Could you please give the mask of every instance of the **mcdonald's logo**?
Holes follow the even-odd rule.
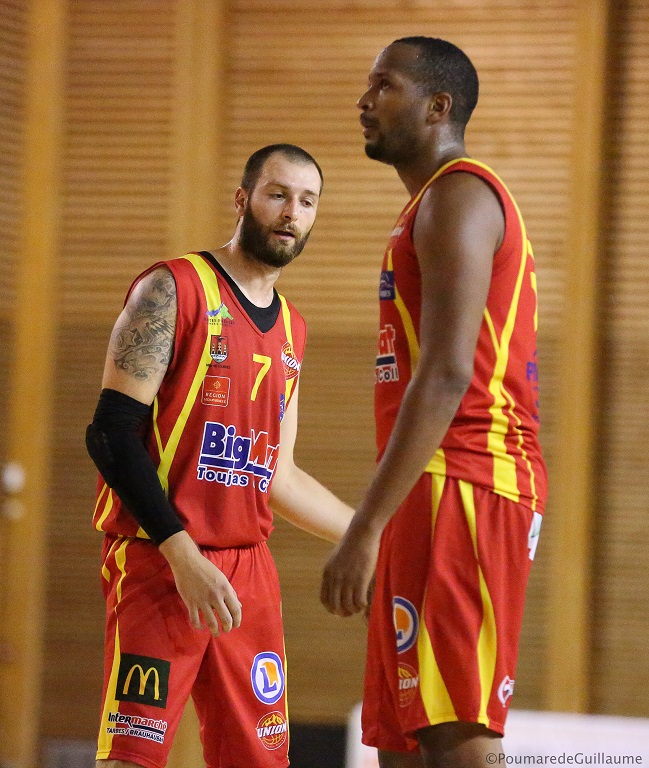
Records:
[[[161,708],[166,708],[170,662],[156,658],[122,653],[120,659],[120,663],[115,696],[116,700],[145,704]]]

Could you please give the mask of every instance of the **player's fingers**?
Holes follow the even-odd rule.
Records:
[[[240,626],[242,617],[242,605],[233,589],[231,594],[226,595],[225,600],[225,604],[230,614],[232,621],[231,628],[237,628]]]
[[[352,584],[346,584],[342,592],[341,599],[341,607],[342,611],[341,615],[346,616],[350,616],[358,612],[360,609],[356,604],[357,600],[356,595],[356,587]]]
[[[359,581],[356,585],[353,590],[352,598],[354,613],[362,611],[367,607],[367,585],[365,582]]]
[[[198,608],[194,605],[186,604],[188,609],[190,622],[193,627],[198,630],[202,629],[202,625],[199,614]]]
[[[232,627],[232,617],[228,608],[223,600],[219,600],[212,606],[221,623],[222,630],[225,632],[229,632]]]
[[[211,606],[207,605],[201,610],[201,612],[206,625],[213,637],[219,636],[220,632],[219,624],[214,611]]]

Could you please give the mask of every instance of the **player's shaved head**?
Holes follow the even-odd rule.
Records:
[[[452,98],[452,106],[449,116],[450,120],[464,127],[468,122],[478,101],[479,83],[477,71],[468,56],[459,48],[453,44],[442,39],[422,36],[410,36],[396,40],[390,45],[407,45],[417,48],[417,56],[412,58],[408,66],[408,73],[419,86],[423,94],[427,96],[442,92],[448,92]]]
[[[253,191],[261,174],[266,161],[275,154],[280,154],[295,163],[304,165],[311,164],[317,169],[321,184],[320,193],[324,182],[322,170],[316,160],[307,151],[296,145],[284,143],[278,143],[263,147],[252,154],[247,161],[240,186],[249,193]]]

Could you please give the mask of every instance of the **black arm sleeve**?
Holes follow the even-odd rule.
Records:
[[[168,500],[160,483],[155,466],[145,447],[140,434],[141,428],[150,413],[150,407],[116,390],[104,389],[101,393],[93,421],[88,427],[86,433],[86,445],[88,452],[107,484],[114,490],[138,523],[155,544],[159,544],[184,528]]]

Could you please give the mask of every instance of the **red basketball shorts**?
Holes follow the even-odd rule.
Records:
[[[382,537],[377,568],[376,585],[370,615],[367,664],[362,719],[364,743],[388,751],[409,751],[417,749],[416,730],[444,722],[461,721],[481,723],[502,735],[513,690],[526,587],[542,517],[524,506],[468,482],[425,473],[387,526]]]
[[[107,610],[103,702],[97,759],[115,759],[133,762],[146,768],[163,768],[188,697],[192,695],[201,726],[205,762],[209,768],[285,768],[288,764],[288,724],[285,693],[285,660],[278,575],[266,543],[246,548],[202,551],[227,576],[242,604],[242,626],[214,639],[207,629],[195,630],[189,622],[188,611],[177,592],[170,568],[156,547],[146,540],[107,537],[104,545],[103,586]]]

